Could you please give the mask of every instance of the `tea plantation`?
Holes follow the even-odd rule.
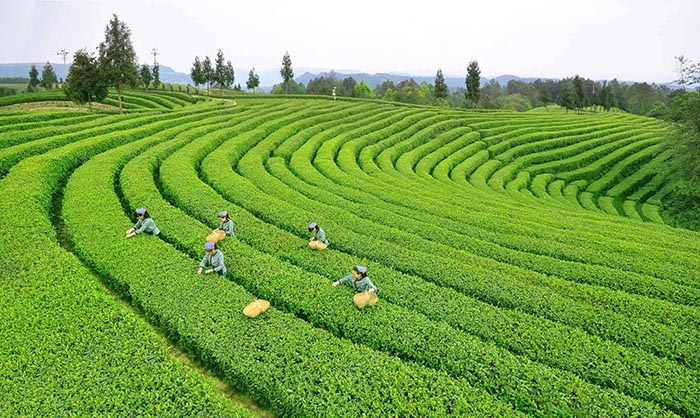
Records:
[[[125,92],[126,113],[88,113],[70,108],[18,109],[18,103],[64,100],[51,92],[0,98],[0,248],[3,262],[0,299],[0,416],[255,416],[259,414],[296,417],[595,416],[700,416],[700,233],[665,226],[661,205],[675,181],[658,170],[669,158],[666,122],[622,113],[474,112],[373,101],[244,95],[231,100],[198,100],[180,92]],[[216,213],[228,209],[237,235],[221,242],[229,277],[196,274],[206,234],[219,225]],[[379,304],[360,310],[353,305],[351,287],[330,285],[362,264],[378,288]],[[162,234],[124,238],[138,207],[147,207]],[[324,251],[309,250],[307,225],[314,220],[325,230],[331,245]],[[247,395],[267,412],[252,411],[221,388],[222,383]],[[254,319],[241,312],[254,299],[270,300],[271,309]]]

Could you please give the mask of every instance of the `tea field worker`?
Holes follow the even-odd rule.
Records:
[[[217,215],[221,223],[219,227],[215,229],[206,237],[206,241],[212,241],[216,243],[222,240],[227,236],[234,237],[234,224],[232,220],[230,220],[228,211],[220,211]]]
[[[318,250],[322,250],[326,248],[329,244],[329,242],[326,237],[325,232],[320,228],[316,222],[312,222],[312,223],[308,225],[308,229],[310,232],[314,232],[314,236],[310,237],[309,244],[310,248]]]
[[[126,238],[130,238],[136,235],[138,235],[144,232],[149,233],[157,236],[160,232],[154,221],[150,216],[145,208],[138,208],[135,212],[137,216],[138,220],[133,227],[126,231]]]
[[[351,274],[333,282],[333,288],[343,283],[350,282],[357,293],[354,298],[354,302],[359,308],[363,308],[368,303],[373,306],[378,300],[376,295],[377,289],[368,276],[366,267],[357,265],[352,269]]]
[[[222,276],[226,277],[227,271],[224,261],[224,255],[216,247],[216,243],[209,241],[204,244],[205,253],[199,266],[197,273],[199,276],[208,264],[213,268],[203,271],[207,274],[216,273]]]

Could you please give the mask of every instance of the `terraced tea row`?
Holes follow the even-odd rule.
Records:
[[[106,275],[128,289],[131,298],[174,339],[187,342],[186,346],[198,357],[214,368],[223,371],[225,377],[256,391],[256,396],[275,401],[280,413],[287,415],[337,416],[361,414],[370,405],[376,404],[374,414],[382,415],[425,414],[461,414],[470,410],[469,404],[479,404],[497,414],[507,413],[509,408],[494,401],[463,383],[368,350],[360,350],[311,328],[302,321],[274,311],[269,311],[264,322],[253,322],[240,315],[240,310],[253,296],[228,280],[201,279],[194,275],[192,259],[165,244],[147,242],[127,243],[119,235],[119,226],[108,225],[103,236],[111,236],[100,249],[90,246],[90,235],[102,228],[100,221],[84,223],[87,201],[95,201],[114,219],[122,209],[116,193],[108,190],[121,158],[128,158],[139,151],[135,143],[132,149],[121,147],[94,159],[76,172],[67,185],[64,210],[67,228],[79,254]],[[346,395],[364,379],[364,374],[330,374],[340,363],[353,370],[364,370],[373,377],[372,386],[364,388],[362,400],[348,408]],[[240,261],[257,262],[257,269],[252,265],[241,266],[254,277],[270,277],[269,263],[242,254]],[[318,385],[318,371],[323,371],[321,379],[335,381],[341,390],[332,394]],[[280,126],[288,120],[304,117],[304,110],[267,122]],[[117,252],[136,257],[140,260],[127,265],[109,255]],[[180,222],[169,224],[166,211],[162,209],[164,230],[173,231],[166,239],[170,240]],[[220,128],[210,136],[218,139],[229,137],[237,128]],[[188,310],[174,301],[190,299],[195,295],[198,300]],[[393,399],[396,395],[404,392],[411,386],[414,400]],[[86,188],[105,191],[100,195],[86,196],[80,191]],[[169,272],[167,281],[156,278],[161,267]],[[250,126],[265,117],[256,117],[243,124]],[[155,262],[157,267],[155,274],[145,272]],[[439,399],[431,400],[435,390],[444,394]],[[204,128],[186,135],[205,133],[212,128]],[[256,370],[255,379],[247,378],[251,370]],[[296,388],[294,393],[287,393],[290,387]],[[265,124],[257,129],[264,132]],[[232,306],[223,311],[221,306]],[[151,255],[143,257],[144,251]]]
[[[115,116],[0,114],[0,192],[11,194],[10,186],[37,163],[43,168],[25,193],[9,201],[39,202],[34,215],[51,222],[58,235],[43,233],[41,245],[58,249],[58,238],[65,236],[63,258],[81,262],[75,273],[96,284],[94,273],[190,357],[280,416],[601,416],[691,416],[700,415],[700,284],[699,235],[640,220],[662,221],[653,199],[663,196],[667,181],[654,170],[667,159],[663,123],[627,115],[593,116],[466,112],[356,100],[339,101],[241,97],[229,104],[216,103]],[[205,235],[217,225],[215,213],[226,208],[236,223],[236,237],[222,241],[229,277],[195,275]],[[349,290],[330,286],[356,264],[366,265],[379,290],[380,304],[357,311]],[[122,238],[135,208],[146,206],[162,231],[159,237]],[[250,414],[209,389],[196,408],[207,408],[207,414]],[[320,253],[308,249],[306,224],[316,220],[328,234],[331,246]],[[273,306],[257,319],[244,318],[240,310],[254,298],[268,299]],[[187,394],[200,387],[186,378],[187,369],[177,369],[172,380]],[[174,396],[166,404],[174,409],[181,398]],[[26,231],[23,220],[13,238]],[[28,273],[43,283],[46,276]]]
[[[160,110],[169,110],[176,109],[191,105],[205,99],[201,98],[196,98],[185,93],[172,91],[158,91],[146,92],[135,90],[125,90],[122,94],[122,108],[131,111]],[[12,95],[0,98],[0,109],[5,106],[9,106],[21,104],[43,102],[70,102],[70,100],[62,90],[49,90],[37,93]],[[100,103],[117,108],[119,107],[119,99],[116,90],[110,89],[109,94]]]
[[[0,182],[0,221],[4,232],[0,241],[5,260],[0,315],[3,319],[0,364],[0,411],[11,416],[104,415],[131,415],[136,412],[153,415],[188,416],[199,414],[210,416],[253,416],[250,412],[226,399],[216,388],[216,383],[202,377],[183,362],[174,358],[165,341],[135,313],[106,290],[100,280],[74,256],[60,247],[51,222],[52,200],[71,170],[95,154],[135,138],[151,136],[168,123],[161,121],[132,129],[128,136],[120,132],[84,139],[20,162]]]
[[[245,196],[250,196],[250,200],[258,202],[258,207],[263,208],[280,207],[271,218],[276,220],[284,217],[284,213],[288,213],[291,222],[304,216],[292,207],[284,207],[284,203],[265,199],[264,197],[255,195],[255,191],[249,187],[246,188],[245,182],[234,183],[229,180],[229,175],[225,174],[226,168],[232,161],[225,160],[221,158],[215,162],[213,161],[208,165],[205,159],[202,167],[204,176],[211,179],[212,184],[219,190],[231,199],[235,199],[234,194],[240,199],[245,199]],[[249,174],[248,178],[255,178],[259,180],[258,188],[262,188],[264,184],[270,184],[270,180],[260,179],[261,173],[253,174]],[[290,202],[290,197],[277,190],[274,195],[287,202]],[[366,246],[371,239],[364,238],[361,245]],[[214,170],[211,175],[207,175],[207,168],[209,166]],[[293,228],[295,227],[291,223],[284,225],[285,229]],[[269,150],[261,150],[260,155],[267,155]],[[240,155],[240,150],[230,151],[234,155]],[[297,207],[307,207],[305,204],[292,204]],[[235,193],[221,191],[225,188],[228,190],[235,190]],[[243,171],[242,161],[238,164],[238,168]],[[312,269],[312,266],[304,265],[304,269]],[[299,190],[299,185],[294,185],[292,189]],[[253,155],[252,159],[256,161],[260,158]],[[320,193],[317,191],[313,195],[318,198]],[[333,243],[343,240],[341,237]],[[229,187],[220,186],[227,183]],[[246,156],[250,155],[254,151],[250,151]],[[344,230],[341,235],[346,236]],[[260,227],[253,228],[259,231]],[[271,233],[267,232],[263,235],[268,235]],[[255,242],[260,241],[256,237]],[[342,204],[346,207],[347,203]],[[268,208],[268,215],[270,211]]]

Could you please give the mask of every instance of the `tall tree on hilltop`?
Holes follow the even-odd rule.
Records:
[[[38,71],[35,65],[31,65],[31,67],[29,73],[29,81],[27,89],[30,92],[36,91],[37,87],[40,83],[40,81],[38,77]]]
[[[547,111],[547,106],[549,102],[551,102],[552,98],[549,90],[546,86],[542,85],[539,90],[538,92],[538,96],[539,100],[543,103],[545,107],[545,111]]]
[[[226,84],[228,76],[223,52],[219,49],[215,60],[214,79],[214,83],[218,86],[220,90],[220,94],[223,95],[223,89]]]
[[[285,51],[282,62],[282,67],[280,73],[283,79],[283,83],[285,84],[285,93],[289,93],[289,86],[294,77],[294,73],[292,67],[292,62],[288,51]]]
[[[209,89],[211,84],[214,79],[214,75],[215,75],[210,58],[206,55],[202,65],[203,79],[207,86],[207,95],[209,95]]]
[[[583,78],[578,75],[576,75],[573,80],[574,98],[574,106],[577,112],[577,113],[581,113],[584,107],[586,102],[585,97],[585,87]]]
[[[233,70],[233,66],[230,61],[224,64],[224,53],[220,50],[216,54],[216,59],[214,71],[213,78],[214,83],[219,87],[219,93],[222,97],[224,93],[222,89],[230,87],[233,83],[234,77]]]
[[[250,70],[248,79],[246,83],[247,89],[255,91],[256,88],[259,87],[260,82],[259,77],[256,73],[254,67]]]
[[[686,87],[691,83],[691,76],[693,65],[692,61],[686,58],[682,55],[673,57],[677,60],[677,69],[679,74],[679,78],[673,81],[681,86],[682,91],[686,91]]]
[[[125,86],[136,86],[138,82],[137,57],[130,38],[131,32],[124,22],[119,20],[118,16],[115,13],[105,29],[105,41],[99,44],[99,66],[102,73],[111,85],[117,89],[120,112],[123,112],[122,99],[122,91]]]
[[[354,88],[353,96],[360,98],[374,98],[374,94],[370,86],[363,80],[361,80],[360,83],[356,84]]]
[[[344,95],[352,97],[354,93],[354,89],[357,83],[350,75],[349,77],[347,77],[341,81],[341,95]]]
[[[90,112],[92,112],[92,102],[95,101],[99,102],[107,96],[108,90],[108,84],[100,72],[97,59],[84,50],[80,50],[75,53],[73,61],[71,65],[63,87],[66,95],[74,102],[80,104],[88,103]]]
[[[190,75],[193,82],[196,87],[205,83],[204,74],[202,64],[198,56],[196,56],[194,60],[193,65],[191,69]]]
[[[434,91],[435,97],[441,99],[446,99],[448,95],[448,90],[442,70],[439,68],[437,71],[435,82]]]
[[[428,84],[424,79],[420,85],[418,90],[418,94],[419,104],[430,104],[433,102],[434,94],[434,90],[433,86]]]
[[[613,78],[608,85],[610,89],[612,101],[612,106],[617,107],[621,109],[626,109],[627,105],[626,106],[626,101],[624,95],[624,85],[620,83],[616,78]]]
[[[479,101],[480,95],[480,70],[477,61],[471,61],[468,66],[467,70],[466,85],[466,97],[468,101],[472,104],[472,107],[476,107]]]
[[[387,79],[383,82],[375,87],[374,90],[376,96],[382,98],[384,97],[386,92],[390,89],[394,92],[396,92],[397,88],[397,87],[393,81]]]
[[[56,84],[58,84],[58,79],[54,70],[51,64],[48,62],[43,66],[42,77],[40,84],[44,88],[48,89],[52,88]]]
[[[234,82],[235,78],[234,69],[230,60],[227,60],[226,67],[225,65],[224,72],[224,79],[223,79],[225,88],[229,88]],[[240,87],[239,85],[237,91],[241,91]]]
[[[603,81],[600,97],[601,101],[601,104],[605,111],[609,111],[613,106],[612,88],[610,86],[607,81]]]
[[[143,64],[140,69],[139,73],[141,81],[144,85],[147,91],[152,79],[152,74],[150,69],[148,65],[147,64]]]
[[[161,83],[160,81],[159,72],[159,64],[157,63],[156,62],[152,70],[152,82],[154,89],[157,89]]]
[[[569,79],[565,79],[567,80],[562,80],[558,103],[560,106],[565,108],[567,113],[569,109],[574,109],[576,100],[575,93],[574,89]]]

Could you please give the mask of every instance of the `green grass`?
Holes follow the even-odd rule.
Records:
[[[49,110],[53,91],[6,100],[0,121],[0,223],[6,232],[0,242],[10,273],[2,285],[0,348],[0,411],[19,416],[72,415],[296,416],[699,416],[700,408],[700,234],[664,225],[660,206],[674,180],[658,173],[668,157],[667,126],[657,120],[616,112],[566,112],[553,106],[528,112],[474,112],[370,101],[237,94],[228,100],[202,99],[174,91],[124,91],[125,115],[87,114],[68,108]],[[230,277],[196,276],[205,235],[217,225],[216,212],[227,209],[236,224],[236,237],[221,242]],[[353,305],[351,288],[330,286],[357,264],[366,265],[379,291],[380,303],[360,311]],[[163,233],[158,237],[122,238],[137,207],[147,207]],[[324,228],[332,245],[322,253],[308,250],[306,225],[313,220]],[[253,320],[243,317],[242,308],[256,297],[271,301],[271,310]],[[140,390],[123,391],[131,383]]]

